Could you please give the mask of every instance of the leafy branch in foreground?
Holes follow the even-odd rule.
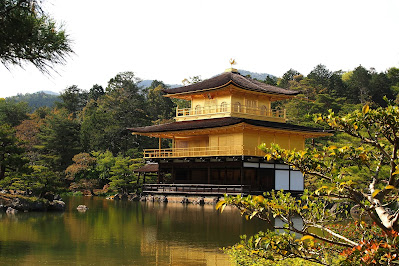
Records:
[[[268,149],[265,144],[260,147],[266,154],[267,159],[283,162],[301,171],[306,178],[320,181],[322,185],[315,187],[310,186],[299,199],[287,193],[279,192],[266,193],[265,196],[227,197],[216,206],[222,211],[226,205],[237,206],[248,219],[256,217],[271,223],[277,218],[283,222],[285,226],[275,226],[275,229],[283,230],[283,234],[270,231],[257,235],[231,248],[233,254],[240,258],[245,254],[253,258],[258,257],[260,261],[282,260],[288,258],[299,258],[325,265],[335,264],[348,265],[370,265],[374,264],[389,265],[399,262],[398,238],[399,226],[398,222],[399,212],[397,205],[399,199],[397,191],[399,184],[398,150],[399,146],[399,108],[393,105],[372,110],[366,104],[361,111],[356,111],[340,118],[331,111],[326,115],[315,115],[315,121],[327,126],[331,129],[348,134],[359,141],[338,146],[333,145],[324,147],[320,150],[308,149],[301,151],[291,151],[282,149],[277,145],[271,145]],[[294,220],[300,218],[302,222],[301,226],[295,225]],[[350,207],[355,221],[348,215]]]
[[[30,62],[42,72],[49,73],[49,69],[52,69],[55,64],[63,64],[67,56],[72,53],[71,42],[64,30],[60,27],[57,27],[53,19],[44,12],[41,7],[42,1],[34,0],[1,0],[0,5],[0,62],[6,66],[11,65],[16,65],[21,66],[25,62]]]

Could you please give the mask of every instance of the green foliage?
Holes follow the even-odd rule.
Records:
[[[19,1],[9,0],[4,0],[0,2],[0,60],[5,66],[12,65],[17,65],[22,66],[24,62],[29,62],[36,66],[40,71],[45,72],[55,64],[63,63],[66,56],[72,52],[69,39],[65,32],[61,27],[57,27],[53,19],[46,14],[41,8],[41,1],[33,0],[23,0]]]
[[[174,105],[171,99],[163,96],[163,90],[168,87],[162,82],[154,80],[150,87],[146,88],[146,105],[148,110],[147,114],[150,120],[154,123],[159,123],[163,121],[172,119],[174,115]]]
[[[202,81],[202,80],[201,76],[193,76],[191,77],[187,78],[189,79],[185,78],[184,80],[182,80],[183,85],[185,86],[197,83]]]
[[[121,153],[125,154],[129,149],[138,147],[138,143],[126,128],[131,127],[149,125],[150,123],[145,110],[145,97],[136,83],[140,80],[131,72],[124,72],[119,74],[110,80],[107,89],[107,93],[95,101],[93,100],[88,103],[81,114],[82,126],[80,134],[83,146],[85,151],[95,150],[104,151],[109,150],[115,154]]]
[[[391,68],[388,72],[384,72],[378,73],[373,69],[368,70],[361,66],[357,67],[354,71],[344,73],[341,71],[331,72],[323,65],[317,65],[309,74],[308,76],[304,77],[294,70],[290,70],[284,74],[283,78],[279,82],[279,86],[293,90],[301,91],[296,98],[278,103],[274,103],[274,107],[279,106],[285,108],[290,122],[306,126],[311,126],[310,116],[317,113],[327,114],[327,111],[331,109],[336,113],[343,114],[354,111],[358,104],[362,104],[369,103],[374,106],[387,106],[386,99],[393,100],[397,97],[399,90],[397,74],[395,68]]]
[[[13,177],[8,180],[9,182],[7,189],[12,189],[16,190],[25,191],[31,196],[36,196],[40,198],[44,196],[48,192],[57,193],[63,186],[63,179],[61,175],[53,171],[49,168],[41,165],[35,165],[31,167],[31,173],[27,174],[19,175]]]
[[[370,72],[368,70],[361,66],[359,66],[352,72],[350,77],[348,81],[347,80],[348,88],[348,98],[352,100],[355,103],[359,103],[364,104],[370,101],[370,96],[371,98],[370,92],[370,88],[369,88],[371,76]]]
[[[227,204],[235,206],[249,219],[256,217],[271,223],[273,218],[277,218],[284,222],[285,226],[275,226],[275,229],[284,230],[284,234],[270,231],[248,239],[244,239],[240,246],[234,246],[229,252],[240,260],[255,259],[260,262],[264,260],[283,260],[287,258],[300,258],[326,265],[336,264],[347,265],[368,265],[372,264],[387,265],[399,262],[399,248],[397,242],[399,234],[399,212],[397,203],[399,199],[397,191],[399,184],[399,133],[399,107],[393,105],[372,109],[366,104],[362,109],[344,116],[337,116],[332,110],[327,114],[314,116],[315,121],[338,132],[346,134],[357,141],[350,142],[343,145],[329,145],[318,149],[314,148],[301,151],[291,151],[282,149],[276,144],[267,149],[265,144],[260,147],[266,154],[267,159],[285,163],[302,172],[307,180],[312,179],[323,183],[311,182],[300,198],[292,197],[289,193],[271,192],[264,196],[227,197],[216,206],[222,211]],[[304,224],[299,227],[295,226],[294,217],[300,218]],[[354,206],[358,211],[357,217],[355,212],[349,216],[349,208]],[[351,222],[352,215],[356,222]],[[293,233],[301,236],[296,237]]]
[[[12,126],[16,126],[18,125],[24,120],[28,118],[27,114],[29,110],[29,106],[24,102],[17,102],[0,98],[0,123],[3,123],[8,124]]]
[[[311,80],[312,85],[317,86],[321,86],[326,88],[329,86],[330,80],[333,74],[331,71],[326,68],[326,66],[319,64],[308,74],[307,78],[310,80]]]
[[[266,193],[265,197],[261,196],[233,197],[225,197],[225,200],[220,201],[216,207],[222,210],[225,205],[235,205],[248,220],[256,217],[272,224],[277,218],[284,222],[284,226],[275,226],[275,231],[260,232],[256,235],[249,238],[243,237],[241,242],[228,250],[228,253],[244,265],[254,265],[270,264],[290,258],[299,258],[310,262],[331,264],[334,259],[328,255],[334,252],[342,252],[346,246],[350,246],[339,238],[331,235],[323,236],[331,231],[328,226],[329,222],[341,222],[345,216],[344,210],[338,210],[337,213],[332,213],[324,207],[329,203],[328,199],[320,197],[316,197],[315,194],[306,190],[301,198],[298,199],[283,191]],[[304,225],[301,227],[294,222],[294,219],[300,217]],[[337,248],[331,247],[329,244],[335,241],[340,243]]]
[[[76,189],[82,188],[89,189],[93,194],[93,189],[97,188],[101,188],[109,182],[110,172],[111,167],[115,164],[115,159],[111,152],[107,151],[103,153],[99,152],[85,153],[76,154],[72,159],[74,163],[68,166],[65,172],[67,179],[74,183],[70,185]]]
[[[21,145],[20,141],[15,135],[15,130],[7,124],[0,124],[0,180],[4,179],[9,173],[16,174],[24,172],[27,161],[24,156],[25,151]]]
[[[140,88],[138,84],[141,80],[141,79],[135,76],[134,72],[128,71],[124,72],[119,73],[114,77],[109,80],[108,85],[106,89],[107,92],[111,92],[116,91],[122,89],[124,89],[125,93],[130,96],[135,95],[140,93]]]
[[[40,152],[43,163],[49,166],[55,171],[63,171],[71,164],[73,156],[81,150],[79,138],[80,126],[79,122],[75,119],[64,109],[55,109],[44,118],[38,136],[40,144],[36,146]]]
[[[74,187],[83,188],[92,190],[95,188],[100,188],[109,183],[111,189],[122,193],[135,192],[138,190],[141,184],[137,174],[132,172],[143,165],[143,159],[134,159],[120,155],[115,157],[110,151],[102,152],[96,151],[98,152],[84,153],[76,154],[73,159],[74,163],[69,166],[68,167],[65,172],[68,179],[74,182]]]
[[[76,197],[84,196],[83,192],[79,191],[67,191],[69,192],[64,192],[60,194],[62,196],[60,197],[69,196],[67,197],[71,196]]]
[[[301,74],[297,71],[293,69],[291,69],[284,73],[281,79],[279,80],[278,81],[277,86],[284,88],[288,88],[289,86],[289,82],[293,80],[294,80],[295,75],[296,76]]]
[[[186,100],[173,98],[173,99],[170,100],[173,102],[176,107],[181,108],[190,108],[191,103],[189,103],[191,102]]]
[[[103,180],[108,180],[111,176],[111,169],[115,164],[115,158],[111,152],[110,151],[107,151],[103,152],[92,152],[92,155],[97,159],[95,169],[96,170],[98,174],[98,178],[102,179]]]
[[[275,86],[277,86],[278,78],[274,76],[268,75],[263,82],[270,85]]]
[[[385,97],[389,99],[395,99],[395,95],[394,97],[395,92],[391,89],[391,82],[388,77],[386,73],[378,73],[372,72],[370,81],[369,85],[370,89],[371,100],[375,103],[380,106],[386,106],[387,104],[383,97]]]
[[[81,153],[77,154],[72,158],[73,164],[69,165],[65,171],[66,174],[69,179],[73,180],[90,179],[97,178],[97,172],[95,171],[96,159],[89,154],[87,153]]]
[[[349,106],[345,104],[346,98],[338,98],[334,97],[329,94],[320,93],[315,95],[313,99],[308,99],[305,95],[301,94],[295,98],[287,102],[284,106],[287,111],[287,116],[290,120],[289,122],[302,125],[307,126],[315,127],[312,117],[312,114],[318,113],[322,113],[326,114],[330,109],[337,113],[341,111],[343,107],[349,108]]]
[[[18,94],[16,96],[8,97],[6,99],[7,101],[22,102],[26,102],[29,107],[30,107],[31,111],[35,111],[37,109],[41,107],[52,107],[56,104],[54,103],[60,100],[58,95],[49,94],[45,92],[42,91],[34,93]]]
[[[115,164],[112,166],[110,174],[111,174],[110,180],[111,182],[109,183],[111,188],[125,194],[130,191],[134,192],[138,189],[139,185],[138,181],[138,175],[132,172],[141,164],[137,164],[137,160],[132,159],[128,157],[118,156],[115,159]],[[139,161],[143,161],[140,158]]]
[[[105,91],[102,86],[95,84],[90,90],[88,94],[88,98],[89,100],[93,100],[95,101],[103,95],[105,94]]]
[[[298,248],[302,248],[303,242],[295,242],[297,239],[294,234],[283,234],[283,238],[279,232],[266,231],[268,232],[260,232],[257,234],[248,238],[246,235],[241,236],[241,242],[229,248],[224,248],[225,252],[234,258],[234,262],[239,265],[301,265],[305,266],[320,265],[308,260],[297,258],[278,259],[289,253],[285,250],[289,250]],[[293,245],[289,244],[291,243],[296,243]]]
[[[87,92],[80,89],[75,85],[73,85],[64,90],[59,97],[61,100],[61,102],[56,102],[56,107],[60,109],[65,108],[68,112],[73,114],[74,117],[76,117],[78,112],[80,111],[86,106],[88,98],[88,94]]]

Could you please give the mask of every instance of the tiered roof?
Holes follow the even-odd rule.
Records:
[[[320,129],[296,125],[286,123],[282,123],[249,119],[233,117],[227,117],[223,118],[219,118],[199,120],[183,121],[143,127],[131,128],[127,129],[135,133],[157,133],[179,131],[201,129],[206,129],[222,127],[234,125],[244,123],[251,125],[256,126],[267,128],[305,132],[322,133],[326,133],[331,132]]]
[[[322,129],[307,127],[285,123],[274,122],[235,117],[225,117],[221,118],[215,118],[195,120],[173,122],[159,125],[155,125],[143,127],[127,128],[134,134],[143,134],[145,135],[153,133],[158,134],[188,130],[193,130],[219,128],[236,125],[243,123],[254,126],[279,130],[287,130],[301,132],[308,132],[317,135],[329,135],[330,131],[326,131]],[[298,91],[289,90],[266,84],[240,74],[236,70],[232,69],[214,77],[191,85],[174,88],[166,89],[164,91],[168,97],[174,97],[185,94],[207,92],[224,88],[232,84],[239,88],[246,90],[268,94],[284,96],[293,96],[299,93]]]
[[[299,93],[298,91],[290,90],[285,89],[263,83],[254,79],[244,76],[239,73],[235,71],[225,72],[221,74],[211,78],[191,85],[174,88],[166,89],[163,91],[169,96],[173,97],[173,95],[180,94],[197,93],[195,92],[209,91],[219,89],[226,87],[231,84],[232,84],[242,89],[251,91],[264,93],[268,94],[287,95],[295,95]]]

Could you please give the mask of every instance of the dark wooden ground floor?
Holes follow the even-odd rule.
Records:
[[[244,185],[250,188],[250,191],[255,192],[269,191],[273,189],[278,190],[282,189],[288,191],[299,192],[303,191],[303,177],[301,173],[290,168],[286,165],[273,162],[265,162],[263,158],[246,157],[238,158],[225,157],[221,158],[192,159],[190,160],[185,159],[163,160],[159,160],[158,183],[187,184],[230,185]],[[169,176],[167,181],[165,176]]]

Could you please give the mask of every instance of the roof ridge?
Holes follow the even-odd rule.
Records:
[[[224,72],[215,76],[197,83],[192,84],[175,88],[165,89],[162,91],[170,95],[176,94],[180,94],[197,93],[202,91],[206,91],[219,89],[225,87],[231,80],[238,87],[246,90],[258,92],[263,93],[278,94],[283,95],[295,95],[299,93],[298,91],[290,90],[285,89],[263,83],[255,79],[248,77],[244,76],[238,72]]]
[[[216,118],[199,120],[181,121],[173,122],[166,124],[156,125],[143,127],[131,128],[127,128],[134,133],[152,133],[169,132],[185,130],[201,129],[221,127],[236,125],[242,123],[246,123],[250,125],[271,128],[283,130],[285,129],[297,131],[317,132],[322,133],[329,133],[332,131],[323,129],[297,125],[288,123],[284,123],[269,121],[257,120],[244,118],[232,117],[225,117],[221,118]]]

